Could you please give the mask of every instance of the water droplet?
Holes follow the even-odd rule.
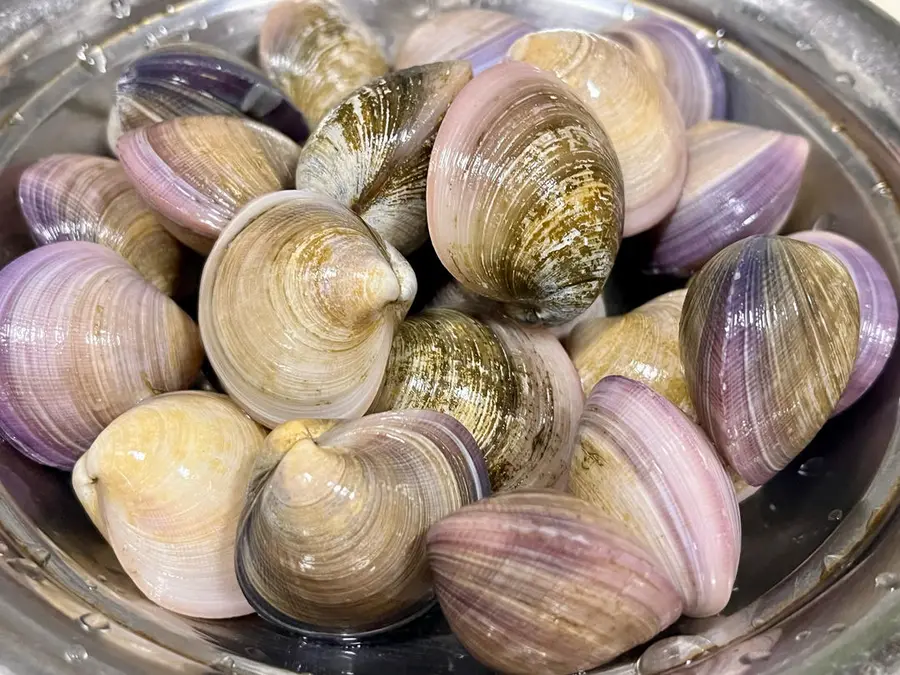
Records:
[[[625,21],[632,21],[635,19],[636,13],[635,7],[630,2],[623,7],[622,12],[622,19]]]
[[[773,503],[769,503],[768,507],[770,511],[775,512],[777,511],[777,506]]]
[[[98,588],[97,585],[91,582],[87,582],[86,585],[88,591],[93,592],[97,591]]]
[[[847,628],[846,624],[841,623],[837,623],[830,626],[827,630],[827,634],[837,634],[843,632]]]
[[[431,10],[430,5],[426,4],[422,4],[413,7],[411,14],[413,18],[419,20],[423,19],[429,15]]]
[[[148,49],[154,49],[159,46],[159,41],[156,35],[151,33],[147,37],[145,40],[145,47]]]
[[[108,580],[106,576],[102,574],[98,575],[97,576],[97,580],[102,583],[106,583]]]
[[[236,28],[232,25],[227,27],[226,33],[229,37],[235,33]]]
[[[110,0],[110,8],[113,14],[116,19],[123,19],[129,17],[131,13],[131,6],[127,0]]]
[[[798,475],[806,477],[814,477],[822,474],[824,466],[824,459],[821,457],[814,457],[802,463],[798,470]]]
[[[30,59],[30,54],[26,52],[20,55],[19,60],[24,63],[27,63]]]
[[[756,17],[757,22],[762,23],[766,22],[767,20],[767,16],[763,13],[758,13]]]
[[[0,557],[2,557],[7,553],[9,552],[9,548],[4,542],[0,541]]]
[[[900,575],[889,572],[879,573],[875,578],[875,586],[890,591],[897,590],[900,586]]]
[[[34,561],[24,558],[13,558],[6,561],[10,568],[32,580],[41,583],[44,579],[41,569]]]
[[[795,637],[795,641],[803,641],[807,639],[811,636],[812,632],[809,630],[803,630],[798,633]]]
[[[108,631],[110,628],[109,620],[103,614],[97,613],[89,613],[81,616],[79,619],[82,629],[88,632],[101,632]]]
[[[872,189],[873,194],[878,196],[885,197],[889,198],[893,196],[892,191],[890,187],[887,183],[882,181],[874,185]]]
[[[834,522],[840,521],[843,517],[843,513],[841,509],[836,509],[831,511],[828,515],[828,520]]]
[[[801,39],[796,42],[796,47],[801,51],[810,51],[813,49],[813,45],[807,41]]]
[[[709,640],[700,636],[677,636],[660,640],[649,646],[640,657],[638,663],[638,672],[642,675],[655,675],[680,666],[685,665],[711,649],[713,645]]]
[[[751,622],[751,628],[760,628],[766,625],[767,621],[765,617],[754,617]]]
[[[18,110],[11,115],[7,119],[4,126],[15,126],[20,124],[24,122],[24,117]]]
[[[189,31],[184,31],[184,32],[180,34],[181,41],[184,42],[188,42],[191,40],[191,36]]]
[[[843,73],[839,73],[835,76],[835,80],[838,84],[851,87],[855,84],[855,80],[851,74],[842,72]]]
[[[91,73],[98,73],[102,74],[107,72],[107,58],[103,50],[100,46],[84,43],[77,49],[76,56],[82,66]]]
[[[832,133],[838,134],[843,133],[845,130],[844,124],[836,123],[832,125],[831,129]]]
[[[81,645],[76,644],[71,646],[65,651],[64,656],[65,660],[70,663],[78,663],[86,661],[89,657],[89,656],[85,648]]]
[[[213,668],[221,672],[228,673],[234,673],[236,667],[234,659],[230,656],[225,655],[221,657],[212,664]]]
[[[797,535],[792,538],[793,543],[798,544],[802,543],[805,537],[805,535],[801,533],[801,534]]]
[[[160,26],[157,31],[160,37],[164,37],[168,35],[168,28],[165,26]]]
[[[743,665],[748,665],[768,660],[771,656],[771,652],[767,651],[751,651],[742,655],[739,660]]]
[[[171,4],[167,4],[169,5],[166,5],[165,10],[167,14],[171,14],[175,13],[175,6]]]
[[[197,23],[197,29],[202,31],[208,29],[209,25],[208,21],[206,17],[201,17]]]
[[[727,33],[725,29],[721,28],[716,31],[716,38],[721,39],[725,38]]]
[[[826,571],[829,571],[835,567],[839,565],[844,561],[844,557],[842,555],[832,554],[825,555],[823,560]]]

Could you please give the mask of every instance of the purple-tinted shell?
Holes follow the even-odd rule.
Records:
[[[650,272],[687,276],[699,269],[717,253],[731,244],[750,236],[777,233],[788,219],[800,189],[809,149],[809,142],[802,137],[730,122],[711,121],[699,124],[688,131],[688,172],[682,196],[671,216],[657,228],[658,237],[649,268]]]
[[[657,17],[630,22],[608,32],[608,36],[636,52],[663,80],[675,99],[681,112],[687,129],[709,119],[721,119],[725,117],[727,104],[727,94],[723,72],[712,51],[699,41],[688,28],[676,22]]]
[[[395,69],[401,69],[432,62],[452,60],[466,60],[470,62],[474,76],[503,61],[508,49],[519,38],[535,30],[533,26],[512,15],[478,8],[453,11],[440,14],[416,27],[404,41],[396,58]]]
[[[819,246],[837,257],[847,267],[856,287],[860,309],[860,334],[857,355],[850,381],[835,410],[835,415],[845,410],[859,399],[871,386],[883,370],[891,354],[897,336],[898,310],[896,294],[884,270],[871,254],[858,244],[838,234],[824,231],[805,231],[790,236]]]
[[[123,73],[117,82],[116,105],[121,132],[126,132],[145,125],[178,117],[201,115],[225,115],[246,117],[277,129],[296,142],[301,143],[309,136],[309,128],[302,114],[264,74],[251,65],[212,45],[192,43],[165,46],[137,58]]]

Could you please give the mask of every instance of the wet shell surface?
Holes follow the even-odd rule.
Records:
[[[711,119],[723,119],[726,113],[727,95],[724,75],[712,51],[687,27],[672,20],[654,17],[625,23],[605,34],[633,51],[663,81],[675,100],[687,128]]]
[[[659,235],[650,264],[650,271],[685,276],[692,274],[718,252],[730,244],[752,235],[777,233],[788,219],[799,192],[809,151],[809,142],[802,137],[730,122],[714,121],[699,124],[688,132],[689,168],[683,194],[674,212],[657,230]]]
[[[676,290],[654,299],[625,315],[588,320],[578,325],[567,340],[567,349],[578,371],[586,396],[605,376],[620,375],[643,383],[673,403],[692,419],[697,420],[685,380],[679,345],[679,327],[686,290]]]
[[[451,627],[467,650],[494,671],[519,675],[566,675],[595,668],[649,639],[674,622],[682,610],[681,598],[652,553],[645,549],[626,528],[591,505],[573,496],[555,492],[526,490],[498,495],[461,509],[433,526],[427,536],[427,552],[440,605]]]
[[[533,27],[515,16],[490,10],[473,8],[443,12],[419,24],[404,40],[395,61],[395,68],[401,69],[416,65],[448,60],[465,60],[470,62],[474,75],[503,61],[509,47],[520,37],[533,31]]]
[[[259,47],[260,62],[264,70],[287,94],[314,128],[325,115],[355,89],[388,72],[389,66],[380,46],[368,28],[335,0],[289,0],[277,4],[271,9],[261,29]]]
[[[179,117],[210,115],[230,115],[255,120],[280,131],[296,142],[302,143],[310,133],[302,115],[279,89],[256,67],[215,46],[193,42],[163,46],[138,57],[124,71],[117,82],[114,120],[111,124],[110,139],[113,146],[121,133],[154,123]]]
[[[278,441],[282,446],[286,437],[297,439],[253,500],[239,528],[237,558],[239,581],[249,601],[264,617],[284,627],[311,635],[362,635],[380,632],[410,621],[432,605],[434,596],[425,557],[425,535],[430,524],[489,493],[483,460],[473,438],[459,422],[441,413],[422,411],[380,413],[340,424],[311,439],[305,429],[286,431]]]
[[[382,388],[371,411],[429,409],[452,415],[471,431],[485,458],[494,491],[530,486],[545,487],[564,485],[583,399],[576,371],[558,341],[545,330],[522,327],[508,320],[496,319],[482,321],[453,310],[436,308],[404,321],[396,333]]]
[[[19,450],[35,461],[69,470],[108,424],[144,399],[160,393],[187,388],[199,372],[204,356],[196,324],[170,299],[148,283],[122,257],[101,245],[85,242],[62,242],[41,247],[21,257],[0,271],[0,432]]]
[[[291,140],[274,130],[257,123],[235,117],[209,116],[178,118],[135,130],[122,136],[118,144],[118,152],[122,165],[138,192],[151,207],[167,219],[164,223],[181,242],[203,254],[208,253],[219,234],[241,208],[254,198],[292,186],[299,149]]]
[[[277,459],[262,456],[266,433],[225,396],[203,392],[179,392],[152,398],[117,418],[97,439],[75,467],[72,485],[85,510],[112,547],[124,570],[146,596],[164,608],[181,614],[212,619],[233,617],[253,613],[238,585],[235,570],[235,543],[237,527],[252,474],[275,465]]]
[[[621,175],[615,153],[604,132],[587,108],[554,76],[523,63],[504,63],[485,71],[466,86],[451,105],[435,141],[428,178],[428,225],[434,248],[446,268],[468,290],[505,304],[508,315],[530,323],[562,324],[577,317],[597,300],[609,274],[620,243],[623,212]]]
[[[861,313],[852,277],[838,259],[820,248],[797,240],[774,236],[756,236],[731,245],[709,261],[690,283],[681,318],[680,343],[685,375],[698,418],[719,451],[747,483],[754,486],[762,485],[801,452],[832,414],[849,381],[856,357]]]
[[[898,313],[897,298],[887,274],[874,257],[860,245],[847,238],[835,233],[817,230],[793,234],[791,237],[820,247],[836,256],[848,270],[854,282],[858,297],[860,310],[860,333],[856,360],[851,378],[833,414],[841,413],[858,400],[872,385],[882,372],[891,354],[897,336]]]
[[[509,58],[523,61],[555,74],[574,90],[600,122],[608,135],[620,163],[624,185],[625,209],[624,236],[630,236],[654,227],[674,208],[680,196],[687,172],[687,143],[684,123],[675,101],[660,79],[629,49],[613,41],[588,32],[569,30],[553,30],[530,34],[518,40],[509,50]]]
[[[362,415],[375,398],[382,381],[395,329],[409,308],[416,291],[415,275],[407,262],[351,212],[332,199],[311,192],[283,191],[258,199],[238,214],[221,236],[205,265],[200,292],[200,325],[209,360],[226,392],[254,418],[269,428],[297,418],[350,418]]]
[[[467,63],[458,61],[415,67],[380,78],[356,91],[327,115],[301,151],[296,174],[297,189],[309,189],[332,197],[357,213],[366,223],[405,255],[419,247],[428,237],[425,198],[429,160],[436,133],[452,100],[471,78],[471,70]]]
[[[182,255],[178,243],[161,224],[160,219],[141,199],[118,162],[107,158],[60,154],[45,158],[30,166],[22,175],[18,190],[19,203],[33,237],[41,245],[62,241],[88,241],[106,246],[126,259],[152,284],[170,296],[177,281]]]
[[[684,599],[684,613],[696,617],[713,616],[724,609],[731,595],[740,556],[741,520],[732,483],[704,432],[669,401],[645,385],[623,377],[613,376],[602,379],[588,397],[580,425],[570,477],[570,490],[623,524],[656,555]]]

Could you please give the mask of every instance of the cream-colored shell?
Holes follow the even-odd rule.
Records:
[[[226,618],[252,613],[239,588],[234,568],[235,537],[248,485],[256,472],[272,469],[279,455],[264,456],[264,431],[225,396],[204,392],[180,392],[152,398],[118,418],[101,434],[75,467],[72,485],[85,510],[112,547],[126,572],[144,594],[160,606],[184,615],[206,618]]]

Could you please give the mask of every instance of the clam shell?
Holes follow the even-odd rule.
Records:
[[[655,226],[674,208],[680,196],[687,172],[687,147],[685,127],[676,103],[660,79],[630,50],[613,41],[588,32],[569,30],[554,30],[530,34],[520,39],[510,48],[509,57],[554,73],[574,90],[600,122],[608,135],[620,163],[624,186],[625,206],[624,236],[631,236]]]
[[[686,290],[676,290],[659,297],[623,316],[593,319],[580,324],[568,338],[567,349],[578,372],[586,395],[606,376],[619,375],[641,382],[669,400],[696,422],[696,416],[685,381],[679,346],[679,327]]]
[[[442,308],[453,309],[476,316],[492,317],[499,318],[506,317],[503,305],[471,292],[455,281],[452,281],[439,290],[427,307],[432,308]],[[604,317],[606,313],[605,302],[601,294],[587,310],[570,321],[560,325],[546,328],[557,339],[562,340],[569,336],[577,326],[592,319]]]
[[[466,86],[451,105],[435,141],[428,178],[428,224],[433,245],[443,264],[467,290],[506,304],[506,313],[525,322],[564,323],[584,312],[600,294],[611,269],[620,244],[623,207],[621,176],[616,156],[604,132],[587,108],[554,76],[522,63],[504,63],[485,71]]]
[[[684,614],[696,617],[712,616],[724,609],[731,595],[739,561],[741,528],[738,505],[732,483],[709,440],[699,428],[668,400],[640,382],[617,376],[602,378],[588,397],[580,425],[571,471],[570,489],[574,495],[589,502],[623,524],[655,554],[684,599]]]
[[[181,242],[203,254],[208,253],[220,232],[243,206],[256,197],[291,186],[299,149],[290,139],[263,125],[236,117],[209,116],[177,118],[132,131],[122,136],[118,144],[118,151],[122,166],[138,192],[151,207],[168,219],[163,222]]]
[[[685,375],[698,418],[719,451],[747,483],[754,486],[762,485],[803,449],[832,414],[850,378],[856,356],[860,324],[859,305],[851,276],[837,258],[820,248],[797,240],[774,236],[755,236],[731,245],[708,262],[690,284],[681,317],[680,342]]]
[[[469,652],[494,671],[525,675],[561,675],[593,669],[653,637],[676,620],[683,606],[679,595],[653,555],[640,544],[626,528],[591,505],[572,496],[554,492],[529,490],[503,494],[465,507],[431,527],[427,539],[427,552],[439,601],[450,626]]]
[[[54,243],[29,252],[0,271],[0,432],[19,450],[36,461],[68,470],[108,424],[144,399],[163,392],[187,388],[197,375],[204,357],[197,326],[175,303],[148,283],[117,254],[100,245],[84,242]]]
[[[395,61],[395,68],[400,69],[433,62],[461,59],[471,63],[473,73],[477,74],[503,61],[509,47],[520,37],[533,31],[533,27],[515,16],[489,10],[475,8],[443,12],[419,24],[404,40]]]
[[[337,2],[330,0],[289,0],[275,5],[268,14],[261,29],[259,48],[260,63],[267,75],[283,89],[313,127],[337,104],[353,91],[373,79],[385,75],[390,67],[376,39],[366,26]]]
[[[245,615],[253,611],[242,595],[235,572],[235,543],[237,527],[253,472],[275,464],[278,457],[263,457],[265,432],[225,396],[203,392],[180,392],[152,398],[117,418],[97,439],[75,467],[72,484],[82,505],[112,547],[124,570],[147,597],[168,610],[191,616],[216,619]]]
[[[711,257],[728,245],[752,235],[777,233],[788,219],[799,192],[809,151],[809,142],[802,137],[729,122],[714,121],[699,124],[688,132],[689,169],[682,196],[674,212],[657,230],[659,236],[650,265],[650,271],[686,276],[701,268]]]
[[[332,197],[354,211],[389,243],[405,254],[417,249],[427,238],[425,194],[429,160],[436,133],[452,100],[472,77],[468,64],[458,61],[411,68],[380,78],[356,91],[327,115],[301,151],[296,174],[297,189],[309,189]]]
[[[382,389],[370,410],[430,409],[451,415],[469,429],[483,452],[494,491],[525,486],[547,487],[564,484],[583,401],[577,374],[558,341],[545,330],[524,328],[508,320],[478,320],[451,309],[429,310],[402,323],[395,336]]]
[[[663,81],[675,100],[687,128],[711,119],[723,119],[726,113],[727,95],[724,75],[712,50],[702,43],[689,28],[672,20],[655,17],[626,23],[604,34],[629,48]]]
[[[433,592],[425,558],[425,533],[432,523],[489,492],[483,461],[472,437],[461,424],[444,414],[422,411],[405,411],[374,415],[340,424],[313,439],[302,438],[294,443],[246,511],[239,529],[237,554],[238,578],[248,600],[264,618],[284,627],[304,633],[322,635],[367,635],[387,630],[415,618],[433,605]]]
[[[872,385],[882,372],[891,354],[897,335],[898,311],[896,294],[883,268],[871,254],[858,244],[838,234],[824,231],[809,231],[793,234],[791,237],[820,247],[837,257],[847,269],[854,283],[858,295],[860,314],[860,331],[858,347],[854,368],[849,382],[833,414],[842,412],[858,400]]]
[[[296,142],[302,143],[310,133],[302,115],[279,89],[257,68],[217,47],[199,43],[183,43],[163,46],[137,58],[123,72],[116,84],[115,121],[110,135],[114,142],[121,133],[154,123],[179,117],[211,115],[228,115],[252,119],[278,130]]]
[[[135,190],[118,162],[107,158],[62,154],[49,156],[32,165],[22,174],[18,191],[19,203],[33,237],[41,245],[62,241],[87,241],[104,245],[119,254],[135,267],[149,282],[168,295],[174,290],[181,262],[181,250],[177,242],[162,225],[154,212],[148,208]]]
[[[408,310],[417,290],[414,274],[406,261],[351,212],[332,199],[309,192],[285,191],[261,197],[242,210],[220,237],[205,266],[200,291],[200,325],[208,357],[226,392],[257,421],[270,428],[295,418],[348,418],[362,415],[375,398],[382,381],[395,329]]]

